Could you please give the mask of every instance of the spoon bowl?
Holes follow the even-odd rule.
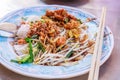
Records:
[[[17,26],[16,25],[12,23],[4,22],[5,23],[0,23],[0,36],[7,37],[14,37],[15,35],[16,30],[17,32]]]

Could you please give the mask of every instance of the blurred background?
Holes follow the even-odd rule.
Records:
[[[70,6],[84,10],[89,12],[95,15],[99,18],[99,14],[101,13],[101,7],[106,6],[107,8],[106,25],[108,25],[111,29],[114,35],[115,41],[115,45],[111,56],[105,64],[103,65],[102,66],[100,70],[100,79],[98,80],[120,80],[119,76],[120,72],[120,57],[119,59],[120,53],[119,55],[120,49],[120,17],[120,0],[1,0],[0,5],[0,18],[1,18],[8,13],[15,10],[22,8],[31,6],[48,5],[61,5]],[[41,80],[43,79],[38,79],[26,77],[13,72],[7,69],[1,65],[0,66],[0,80]],[[88,74],[85,74],[85,75],[69,79],[64,79],[67,80],[87,80],[87,78]]]

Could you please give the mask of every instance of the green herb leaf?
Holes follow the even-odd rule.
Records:
[[[67,19],[66,17],[64,21],[66,22],[64,23],[66,23],[70,22],[69,21],[68,17]]]
[[[45,23],[45,20],[44,19],[40,19],[41,22],[44,23]]]
[[[31,41],[33,40],[29,39],[29,53],[31,61],[32,63],[33,61],[33,53],[32,46],[32,42]]]
[[[20,64],[27,63],[30,58],[30,55],[27,55],[22,58],[23,59],[17,60],[11,60],[11,62],[19,63]]]
[[[11,62],[19,63],[19,61],[17,60],[13,60],[12,58]]]
[[[79,19],[76,20],[80,22],[80,24],[82,24],[82,21]]]
[[[33,61],[33,53],[32,46],[32,42],[31,38],[25,38],[26,42],[30,43],[29,44],[29,53],[31,61],[32,63]]]
[[[39,41],[38,46],[39,44],[38,49],[42,50],[42,52],[45,52],[45,49],[43,45],[42,46],[42,42],[41,44]]]
[[[21,17],[22,20],[26,21],[27,19],[27,17]]]
[[[34,55],[38,52],[40,51],[38,50],[42,50],[42,52],[45,52],[45,49],[43,45],[41,44],[43,43],[38,42],[37,45],[33,47],[32,46],[32,39],[30,38],[25,38],[26,42],[29,43],[29,55],[24,56],[22,59],[18,60],[11,60],[11,62],[20,63],[18,64],[28,63],[32,63],[34,59]],[[34,47],[39,49],[36,51],[37,50],[33,51],[33,49]]]
[[[35,39],[39,38],[38,37],[38,35],[34,35],[30,38]]]
[[[20,64],[25,63],[29,63],[33,62],[33,57],[34,59],[33,54],[32,46],[32,42],[31,38],[25,38],[26,42],[30,43],[29,44],[29,55],[24,56],[22,59],[18,60],[11,60],[11,62],[15,62]]]
[[[73,51],[69,52],[66,56],[66,58],[72,57],[70,56],[75,52]]]
[[[23,63],[27,62],[28,59],[30,59],[30,55],[25,55],[27,56],[23,57],[23,59],[21,59],[22,64]]]
[[[26,37],[28,38],[25,38],[25,40],[28,44],[30,39],[30,38]]]

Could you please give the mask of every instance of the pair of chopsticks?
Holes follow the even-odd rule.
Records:
[[[92,59],[91,68],[89,73],[88,80],[98,80],[99,72],[100,65],[100,61],[102,50],[103,34],[104,34],[105,18],[106,14],[106,9],[104,6],[102,9],[102,12],[99,25],[97,36],[95,46],[93,55]]]

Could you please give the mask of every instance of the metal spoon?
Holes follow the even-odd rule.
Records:
[[[4,22],[5,23],[0,23],[0,36],[7,37],[14,37],[15,35],[16,29],[17,31],[17,26],[16,25],[12,23]]]

